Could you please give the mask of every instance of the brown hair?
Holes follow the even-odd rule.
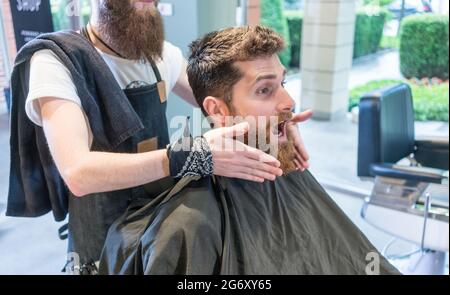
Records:
[[[238,61],[246,61],[253,60],[260,57],[269,57],[283,50],[285,45],[282,37],[270,29],[260,26],[254,27],[248,27],[230,28],[223,30],[210,33],[190,45],[191,53],[189,58],[187,71],[189,82],[197,102],[204,112],[203,107],[203,101],[208,96],[212,96],[224,99],[228,106],[231,106],[232,94],[232,87],[241,79],[243,75],[233,64]]]

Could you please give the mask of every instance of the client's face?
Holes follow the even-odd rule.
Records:
[[[297,170],[293,160],[295,149],[290,135],[287,131],[287,123],[293,114],[292,112],[295,104],[293,100],[287,92],[284,87],[286,71],[282,65],[277,55],[260,58],[251,61],[237,62],[235,64],[243,74],[243,78],[233,87],[232,100],[229,110],[232,116],[242,118],[250,124],[250,130],[248,136],[245,137],[245,142],[250,145],[272,154],[276,153],[277,158],[280,160],[282,170],[287,173]]]

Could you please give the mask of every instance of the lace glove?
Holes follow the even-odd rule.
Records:
[[[192,138],[189,131],[189,117],[182,138],[167,147],[167,154],[169,159],[170,173],[171,176],[176,179],[182,178],[186,176],[197,176],[206,177],[213,174],[214,169],[212,153],[208,143],[204,137],[200,137]]]

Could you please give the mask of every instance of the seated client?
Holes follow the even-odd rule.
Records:
[[[295,148],[286,128],[294,107],[294,102],[284,88],[284,83],[286,72],[277,55],[285,46],[281,37],[268,28],[258,27],[233,28],[211,33],[192,44],[188,70],[189,81],[199,104],[213,126],[221,127],[242,121],[248,122],[249,132],[241,140],[260,149],[266,147],[268,153],[276,153],[281,163],[284,175],[272,181],[260,183],[222,177],[201,178],[194,176],[185,177],[169,190],[153,199],[134,200],[126,213],[114,223],[108,234],[100,264],[100,273],[111,274],[330,274],[398,274],[397,270],[385,259],[333,201],[309,171],[298,171],[293,152]]]

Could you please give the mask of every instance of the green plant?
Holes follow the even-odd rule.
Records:
[[[70,1],[66,0],[51,0],[51,9],[54,31],[69,29],[71,28],[70,20],[67,14],[66,10],[68,6]],[[90,15],[90,5],[89,0],[78,0],[81,15],[82,23],[81,25],[85,25],[89,21]]]
[[[394,2],[396,0],[364,0],[364,5],[372,5],[387,6]]]
[[[382,39],[384,26],[385,23],[392,15],[385,9],[375,6],[366,6],[358,10],[357,18],[355,26],[354,59],[355,58],[376,52],[380,47],[385,48],[397,48],[397,40],[389,38]],[[301,45],[303,18],[303,14],[298,11],[285,11],[284,14],[287,20],[289,31],[291,47],[291,67],[298,67],[301,62]]]
[[[358,106],[360,98],[365,94],[381,88],[400,83],[406,83],[410,85],[412,92],[413,98],[415,119],[418,121],[442,121],[449,122],[449,82],[437,84],[423,85],[409,81],[393,80],[375,80],[354,88],[350,91],[349,102],[349,110],[356,106]]]
[[[421,121],[433,120],[438,121],[442,121],[449,122],[449,83],[443,83],[443,84],[424,86],[413,84],[411,86],[414,99],[414,104],[415,116],[416,120]]]
[[[449,16],[430,14],[424,14],[422,15],[414,15],[406,17],[402,23],[400,37],[400,65],[402,74],[408,78],[415,77],[419,78],[428,77],[437,77],[443,79],[448,79],[449,75],[448,67],[449,63]]]
[[[397,84],[402,82],[403,81],[395,80],[374,80],[376,81],[371,81],[365,84],[355,87],[354,88],[350,90],[349,103],[349,111],[354,108],[354,107],[359,105],[360,98],[365,94],[374,90],[388,86]]]
[[[284,51],[280,53],[280,59],[284,66],[289,67],[290,63],[291,55],[289,32],[287,21],[283,14],[283,0],[261,0],[261,24],[268,27],[272,29],[278,33],[285,39],[286,47]]]
[[[299,11],[294,10],[292,11],[285,11],[284,14],[287,20],[289,30],[291,46],[291,59],[290,66],[296,68],[300,67],[301,59],[301,40],[302,34],[303,18],[303,14]]]
[[[53,27],[54,31],[60,31],[58,30],[68,29],[70,25],[69,20],[70,19],[66,16],[65,9],[66,8],[65,1],[59,0],[51,0],[51,10],[53,23]]]
[[[399,38],[395,36],[388,36],[384,35],[382,38],[380,46],[380,48],[387,49],[399,49],[400,45],[399,40]]]
[[[356,18],[354,48],[353,58],[355,58],[373,53],[375,53],[379,49],[383,34],[385,24],[389,16],[389,12],[385,9],[378,6],[367,5],[358,9],[356,16]]]

